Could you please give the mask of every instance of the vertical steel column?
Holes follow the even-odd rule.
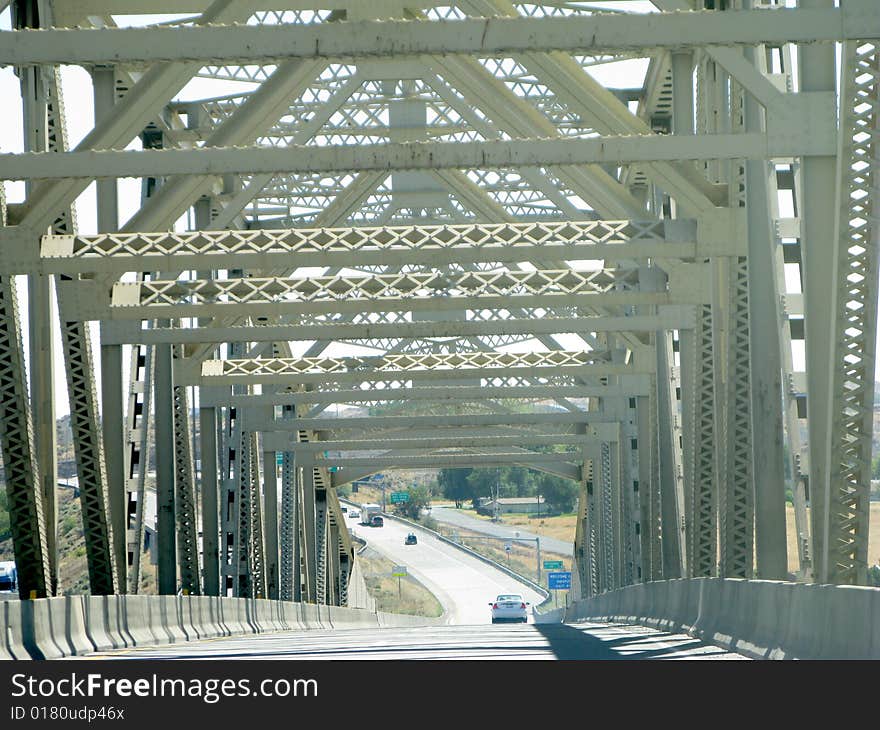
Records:
[[[688,577],[694,574],[694,558],[697,546],[703,542],[702,536],[696,535],[699,526],[695,508],[696,491],[703,487],[698,481],[698,457],[704,453],[707,441],[713,434],[701,431],[703,412],[714,405],[704,401],[706,394],[700,387],[699,370],[701,359],[704,355],[699,328],[695,331],[680,331],[679,336],[679,350],[681,403],[682,465],[685,538],[683,548]],[[673,96],[673,130],[676,135],[692,135],[695,129],[694,104],[694,58],[692,52],[681,51],[671,53]],[[698,307],[697,320],[702,315]]]
[[[181,589],[195,596],[200,593],[198,550],[198,528],[196,522],[196,512],[194,488],[193,463],[190,434],[189,409],[186,386],[174,384],[172,389],[174,434],[175,504],[176,526],[176,537]],[[174,345],[172,352],[172,363],[181,357],[183,345]]]
[[[621,457],[621,484],[624,545],[623,544],[624,569],[622,578],[625,586],[641,581],[641,557],[640,524],[641,520],[639,494],[639,449],[636,404],[636,398],[621,399],[623,409],[621,443],[620,451]]]
[[[352,567],[348,555],[340,555],[339,560],[339,568],[337,592],[338,592],[338,606],[348,607],[349,603],[349,579]]]
[[[154,401],[155,421],[156,473],[158,554],[158,591],[160,595],[174,595],[177,591],[175,484],[175,449],[174,426],[172,350],[171,344],[160,344],[155,347]]]
[[[696,437],[694,445],[691,502],[689,506],[692,534],[689,573],[692,577],[707,577],[715,574],[717,561],[717,507],[715,443],[717,438],[715,409],[716,371],[714,356],[712,309],[711,305],[697,305],[696,330],[693,334],[694,347],[690,353],[694,389],[693,406],[693,426]]]
[[[581,469],[580,493],[578,503],[578,516],[577,520],[573,556],[573,579],[574,599],[578,600],[590,597],[595,594],[595,584],[593,580],[592,527],[590,520],[590,501],[592,497],[592,461],[588,458],[586,446],[583,450],[583,463]]]
[[[754,558],[754,490],[752,477],[751,422],[750,408],[751,400],[749,381],[750,349],[748,319],[748,266],[746,257],[732,257],[730,263],[730,301],[727,352],[728,363],[726,389],[726,468],[724,509],[721,513],[721,525],[720,576],[752,578]]]
[[[655,336],[657,355],[657,408],[659,443],[661,541],[663,561],[663,576],[667,579],[687,576],[686,566],[682,483],[679,463],[677,456],[676,434],[678,430],[673,405],[675,398],[675,386],[671,363],[671,334],[660,330]]]
[[[221,496],[222,494],[221,511],[222,558],[221,563],[221,596],[238,596],[238,576],[240,572],[238,544],[238,503],[239,497],[236,482],[238,453],[240,449],[240,436],[237,424],[236,411],[235,407],[226,407],[223,419],[220,442],[223,458],[222,465]]]
[[[277,600],[279,591],[278,562],[278,500],[276,451],[263,451],[264,516],[263,525],[263,531],[265,538],[265,555],[266,597],[273,600]]]
[[[639,507],[639,533],[641,557],[637,572],[637,578],[641,581],[659,580],[662,576],[662,567],[660,558],[659,512],[656,468],[657,470],[657,444],[656,417],[652,403],[656,403],[656,398],[640,395],[637,399],[637,431],[639,458],[638,485]]]
[[[120,586],[124,591],[127,587],[125,572],[127,564],[126,534],[127,522],[127,494],[125,474],[125,436],[123,404],[123,358],[122,345],[104,343],[107,325],[101,324],[101,420],[106,470],[109,517],[113,539],[112,549]],[[111,67],[98,67],[92,73],[95,123],[100,123],[112,115],[115,104],[115,70]],[[116,179],[96,181],[97,221],[99,232],[114,232],[118,230],[118,204]]]
[[[687,557],[688,577],[692,577],[693,566],[695,517],[694,512],[695,466],[695,454],[700,448],[703,435],[698,429],[698,422],[696,416],[699,405],[698,400],[702,395],[697,389],[696,376],[699,341],[695,341],[697,332],[692,331],[679,331],[679,364],[681,403],[680,419],[682,438],[681,442],[683,495],[685,509],[683,514],[685,530],[684,550]],[[698,306],[697,319],[700,314]]]
[[[829,548],[825,543],[826,505],[829,489],[828,485],[832,387],[829,354],[834,351],[831,338],[835,308],[829,274],[836,270],[839,242],[835,235],[836,195],[836,156],[811,156],[803,158],[800,210],[803,274],[803,290],[805,314],[809,444],[810,450],[809,498],[814,554],[818,565]],[[798,47],[799,89],[803,92],[836,92],[836,62],[834,44],[805,44]],[[798,6],[802,8],[833,8],[835,0],[799,0]]]
[[[280,592],[279,599],[289,601],[299,601],[301,582],[299,560],[299,490],[294,453],[286,450],[282,458],[282,495],[280,529],[280,568],[279,572]],[[293,409],[285,408],[285,415]]]
[[[28,275],[28,317],[31,421],[33,432],[33,457],[39,469],[35,486],[40,490],[47,566],[47,588],[53,595],[57,588],[57,441],[55,417],[55,381],[54,374],[55,358],[52,325],[53,321],[52,276],[34,273]],[[51,70],[40,67],[19,68],[23,115],[24,145],[26,152],[46,152],[49,148],[50,123],[49,118],[49,77]],[[47,25],[35,2],[26,3],[20,2],[15,9],[13,23],[16,28],[39,28]],[[32,193],[33,183],[26,183],[28,196]]]
[[[65,277],[61,275],[56,282],[61,334],[71,418],[71,423],[80,489],[84,534],[91,592],[97,595],[112,594],[125,588],[117,579],[123,568],[114,564],[114,555],[110,548],[112,531],[107,519],[108,499],[102,440],[100,431],[89,322],[69,321],[65,316]],[[49,151],[66,152],[67,146],[63,98],[58,68],[44,78],[48,89]],[[72,207],[66,207],[52,223],[52,232],[59,234],[75,234],[75,215]]]
[[[619,587],[619,573],[618,552],[615,547],[619,536],[619,516],[618,512],[619,502],[617,491],[616,469],[617,465],[610,443],[602,442],[600,455],[601,525],[600,537],[602,566],[601,570],[603,591],[612,590]]]
[[[250,524],[249,528],[250,542],[250,567],[252,586],[252,597],[261,598],[266,598],[265,577],[265,567],[262,522],[262,505],[258,439],[256,432],[247,432],[248,446],[249,467],[248,478],[250,509]]]
[[[720,526],[719,571],[723,577],[752,577],[754,561],[754,497],[751,407],[749,311],[749,268],[746,256],[732,256],[715,272],[727,277],[717,279],[716,299],[722,299],[727,327],[725,334],[715,341],[725,362],[724,424],[721,430],[724,462],[719,493],[719,520]],[[729,173],[729,206],[736,209],[745,208],[746,161],[736,160],[731,163]],[[730,103],[731,130],[737,132],[745,129],[744,92],[740,85],[731,80]]]
[[[127,482],[126,533],[128,574],[127,591],[132,594],[137,594],[139,589],[141,549],[144,538],[145,479],[149,460],[149,415],[151,403],[150,395],[153,370],[153,347],[143,345],[135,345],[131,347],[129,399],[126,420],[125,474]]]
[[[201,466],[199,470],[201,504],[203,595],[221,596],[220,581],[219,511],[218,458],[218,437],[219,424],[217,402],[221,390],[202,386],[199,390],[199,449]],[[210,229],[213,221],[213,207],[211,198],[201,197],[193,207],[195,227],[198,231]],[[215,272],[207,270],[196,272],[200,279],[209,279],[214,277]],[[198,119],[195,110],[187,118],[188,126],[197,126]],[[210,324],[199,319],[199,326]],[[219,354],[215,347],[213,355]]]
[[[831,426],[826,454],[827,488],[824,513],[825,547],[820,564],[820,581],[863,585],[867,582],[869,513],[876,352],[880,231],[875,204],[879,182],[875,171],[880,161],[880,41],[847,41],[843,46],[841,84],[841,111],[837,173],[836,256],[831,274],[833,311],[830,363],[831,379]]]
[[[755,545],[757,577],[764,579],[784,579],[788,575],[785,512],[785,488],[783,456],[782,369],[778,317],[768,315],[780,307],[774,271],[775,241],[769,201],[768,178],[773,167],[770,162],[753,160],[746,162],[746,205],[748,225],[749,328],[750,350],[751,429],[755,499]],[[764,129],[762,110],[756,100],[747,95],[744,101],[745,131],[762,133]],[[757,54],[755,49],[745,49],[746,58],[754,62]],[[751,0],[745,0],[744,7],[752,6]]]
[[[113,540],[111,548],[113,555],[114,564],[119,572],[118,578],[121,586],[128,584],[121,574],[127,564],[126,547],[126,492],[124,476],[124,436],[122,362],[122,345],[103,345],[106,329],[103,322],[101,328],[101,406],[102,416],[101,420],[106,468],[109,518]]]
[[[307,603],[317,603],[317,592],[316,519],[316,508],[314,462],[308,461],[303,464],[301,472],[302,488],[302,507],[301,520],[303,532],[303,540],[302,547],[305,572],[305,595],[301,598]]]
[[[238,468],[233,479],[237,492],[237,505],[236,562],[239,572],[236,579],[237,589],[236,596],[250,598],[254,597],[251,558],[252,493],[251,476],[252,461],[251,456],[251,441],[248,433],[243,428],[241,411],[236,408],[236,427],[233,431],[236,450],[234,468]]]
[[[330,522],[327,531],[327,573],[333,578],[326,580],[326,599],[328,605],[340,605],[339,600],[340,563],[339,556],[339,526],[334,522]]]
[[[328,512],[327,493],[320,473],[316,467],[314,483],[315,529],[315,578],[317,602],[324,605],[327,601],[328,585],[331,581],[327,581],[329,569],[328,562]]]
[[[0,274],[0,424],[0,445],[2,445],[9,513],[18,578],[20,599],[28,599],[32,594],[39,598],[51,596],[50,567],[47,552],[42,492],[38,487],[39,466],[34,459],[34,444],[27,398],[26,370],[22,352],[16,287],[14,278]]]
[[[214,596],[221,595],[220,586],[219,526],[217,436],[218,419],[216,406],[207,406],[201,400],[199,406],[201,476],[201,491],[202,503],[201,508],[203,569],[204,573],[203,586],[203,595]],[[200,399],[205,399],[207,388],[200,388]]]

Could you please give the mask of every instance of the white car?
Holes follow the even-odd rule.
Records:
[[[354,509],[350,509],[347,514],[349,518],[359,518],[360,514],[358,510]]]
[[[530,603],[525,601],[522,595],[518,594],[499,594],[494,601],[489,603],[491,610],[492,624],[506,621],[527,623]]]

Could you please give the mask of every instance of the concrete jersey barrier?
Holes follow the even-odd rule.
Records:
[[[127,595],[101,596],[75,595],[44,599],[0,602],[3,632],[0,638],[0,659],[54,659],[116,649],[187,642],[201,639],[269,632],[329,629],[349,629],[369,627],[424,626],[440,623],[438,619],[401,614],[379,613],[365,609],[253,599],[200,596],[161,596]]]
[[[634,585],[575,602],[566,613],[565,622],[589,620],[637,624],[668,631],[683,632],[701,640],[754,658],[779,659],[880,659],[880,589],[855,586],[804,584],[775,581],[711,578],[695,578],[652,582]]]

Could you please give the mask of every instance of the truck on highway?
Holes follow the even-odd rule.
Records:
[[[0,564],[0,591],[15,591],[17,588],[17,571],[15,561],[2,561]]]
[[[381,514],[381,509],[380,505],[371,503],[362,504],[360,510],[360,519],[362,525],[371,525],[373,517]]]

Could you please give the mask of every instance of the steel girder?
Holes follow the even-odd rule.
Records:
[[[436,414],[425,416],[379,416],[332,418],[308,418],[286,419],[261,422],[257,420],[248,421],[249,427],[258,431],[277,431],[307,429],[315,432],[377,429],[402,430],[419,427],[476,426],[561,424],[566,425],[612,422],[612,417],[592,411],[582,411],[578,413],[569,412],[549,413],[488,413],[448,415]]]
[[[366,335],[370,339],[378,338],[447,337],[470,335],[587,333],[600,331],[647,332],[655,330],[689,329],[693,327],[694,315],[692,307],[671,304],[655,315],[625,317],[621,316],[555,317],[540,320],[529,318],[454,320],[430,322],[406,321],[389,323],[285,325],[245,326],[220,326],[186,329],[169,327],[139,328],[135,322],[133,326],[115,328],[108,336],[108,342],[156,344],[160,343],[193,344],[229,342],[322,341],[336,341],[362,338]]]
[[[201,593],[199,562],[198,527],[196,521],[196,502],[193,460],[191,446],[188,399],[186,386],[173,382],[174,452],[175,484],[175,505],[177,546],[181,588],[193,596]],[[174,348],[174,354],[179,356],[180,348]]]
[[[819,578],[822,582],[863,584],[867,581],[869,504],[877,323],[878,241],[875,201],[877,178],[874,168],[878,163],[880,116],[880,43],[861,39],[843,44],[840,146],[838,156],[836,232],[837,250],[833,279],[832,385],[830,442],[827,446],[827,484],[823,484],[825,535]]]
[[[718,436],[716,429],[716,374],[714,332],[712,324],[712,308],[708,305],[702,305],[697,317],[698,325],[694,332],[694,344],[690,353],[693,376],[693,395],[689,404],[693,410],[691,435],[693,467],[690,498],[687,510],[689,516],[690,544],[688,566],[691,577],[708,577],[716,574],[717,562],[717,497],[716,447]]]
[[[125,432],[126,436],[124,471],[126,477],[127,579],[127,593],[138,594],[140,582],[140,559],[144,533],[145,481],[149,456],[149,428],[150,398],[153,364],[153,349],[142,346],[132,346],[130,360],[130,382]]]
[[[11,180],[49,180],[61,178],[86,182],[97,177],[164,177],[178,175],[241,174],[321,172],[336,173],[347,171],[453,169],[489,167],[533,167],[574,165],[667,162],[682,160],[695,161],[714,159],[764,159],[768,157],[821,156],[833,151],[834,140],[832,120],[818,108],[814,112],[821,115],[815,133],[805,125],[791,129],[789,135],[778,133],[770,137],[756,133],[701,135],[607,135],[593,139],[557,139],[529,138],[514,141],[500,140],[482,142],[434,143],[421,142],[355,147],[340,145],[324,147],[292,146],[281,149],[258,146],[226,147],[216,146],[191,149],[127,151],[116,150],[62,153],[47,159],[38,153],[0,154],[5,178]]]
[[[17,294],[14,278],[0,275],[0,413],[4,425],[0,432],[14,551],[17,559],[19,594],[21,599],[51,596],[51,572],[46,542],[45,517],[42,502],[42,492],[39,488],[39,470],[34,458],[34,442],[29,409],[27,403],[27,390],[20,335]]]
[[[288,58],[318,58],[330,60],[375,56],[463,53],[484,56],[506,56],[523,52],[611,53],[719,45],[723,46],[880,39],[880,23],[867,2],[852,2],[838,9],[796,9],[740,11],[720,18],[715,12],[675,13],[655,15],[602,15],[554,18],[501,18],[444,21],[380,20],[349,21],[342,30],[329,29],[323,24],[296,24],[152,28],[54,29],[41,32],[18,30],[0,43],[0,64],[26,65],[67,63],[84,64],[122,64],[185,61],[247,63],[255,61],[270,62]]]
[[[56,287],[66,277],[62,276],[55,279],[71,419],[71,426],[80,488],[82,515],[91,593],[102,595],[112,594],[125,588],[124,566],[118,562],[111,546],[114,530],[108,519],[109,493],[94,376],[90,323],[68,318],[65,295]],[[46,79],[48,96],[47,115],[52,132],[48,136],[48,150],[67,150],[67,137],[59,71],[55,69]],[[54,234],[74,235],[76,231],[74,208],[70,204],[59,210],[50,227]]]

